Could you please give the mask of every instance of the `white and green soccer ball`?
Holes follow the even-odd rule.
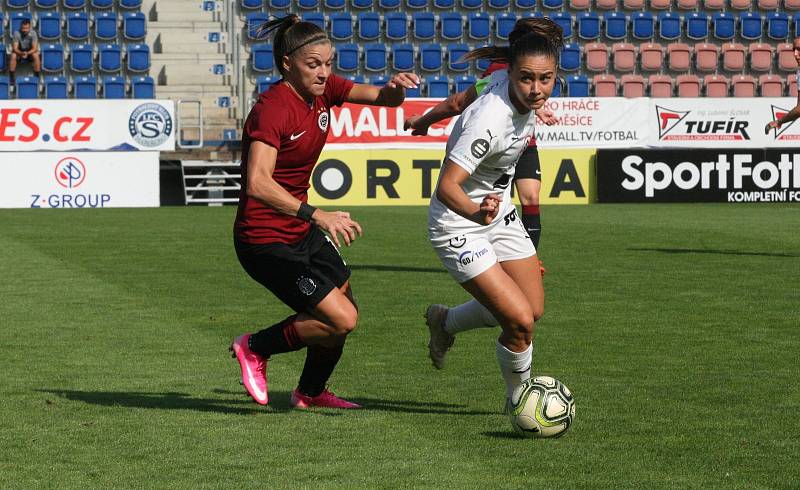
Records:
[[[572,425],[575,414],[575,403],[573,395],[565,385],[556,379],[548,376],[537,376],[526,381],[518,388],[507,402],[507,411],[513,428],[516,433],[528,438],[536,438],[559,437]]]

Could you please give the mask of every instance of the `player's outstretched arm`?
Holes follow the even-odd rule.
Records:
[[[780,118],[772,121],[768,123],[765,127],[765,134],[768,134],[771,129],[779,129],[782,125],[793,121],[800,118],[800,93],[798,93],[797,105],[786,114]]]
[[[406,119],[404,126],[405,130],[412,129],[412,135],[418,135],[422,136],[426,135],[430,126],[438,122],[454,116],[459,115],[477,98],[477,92],[474,85],[465,90],[452,95],[441,101],[428,112],[423,115],[414,115]]]
[[[479,205],[473,202],[463,190],[462,185],[470,175],[465,169],[447,159],[444,166],[437,189],[437,198],[446,206],[463,217],[482,225],[489,225],[496,216],[503,198],[495,194],[488,194]]]
[[[347,98],[347,102],[370,105],[394,107],[401,105],[405,98],[405,90],[417,88],[420,81],[419,77],[413,73],[398,73],[393,76],[385,86],[379,88],[368,84],[355,84],[351,90]]]

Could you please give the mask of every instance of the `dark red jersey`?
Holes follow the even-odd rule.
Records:
[[[278,149],[273,179],[292,195],[303,202],[307,201],[312,171],[327,139],[330,119],[330,108],[344,103],[353,85],[352,81],[330,74],[323,95],[316,97],[312,106],[301,100],[283,80],[260,95],[245,123],[242,142],[241,189],[235,227],[235,232],[241,241],[254,244],[275,243],[294,243],[302,239],[310,230],[310,224],[296,217],[283,214],[247,196],[247,162],[250,146],[253,141],[260,141]]]

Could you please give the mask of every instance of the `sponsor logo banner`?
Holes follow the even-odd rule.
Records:
[[[800,202],[800,149],[774,150],[648,150],[630,149],[626,150],[599,150],[597,156],[597,196],[599,202]]]
[[[172,151],[175,147],[175,114],[173,102],[168,100],[114,100],[8,100],[0,108],[0,152],[45,151]],[[0,159],[5,162],[7,155],[0,154]]]
[[[323,152],[312,174],[312,187],[309,192],[309,202],[314,205],[328,206],[377,205],[428,205],[432,194],[435,189],[444,152],[440,150],[327,150]],[[594,200],[594,150],[540,150],[542,185],[540,196],[540,204],[586,204]]]
[[[0,166],[3,170],[3,177],[0,181],[0,208],[95,208],[118,207],[159,207],[160,190],[159,185],[159,152],[84,152],[66,153],[46,152],[2,153],[3,162]]]

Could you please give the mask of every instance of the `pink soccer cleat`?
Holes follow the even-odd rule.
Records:
[[[292,392],[291,399],[291,406],[298,409],[308,409],[315,406],[317,407],[346,409],[358,409],[363,407],[361,405],[341,399],[328,390],[323,391],[320,395],[313,397],[306,396],[296,389]]]
[[[266,368],[267,360],[250,350],[248,342],[251,334],[243,334],[235,339],[232,343],[229,350],[232,352],[232,357],[236,357],[241,367],[242,375],[242,382],[250,396],[251,396],[257,404],[268,405],[268,397],[266,373]]]

